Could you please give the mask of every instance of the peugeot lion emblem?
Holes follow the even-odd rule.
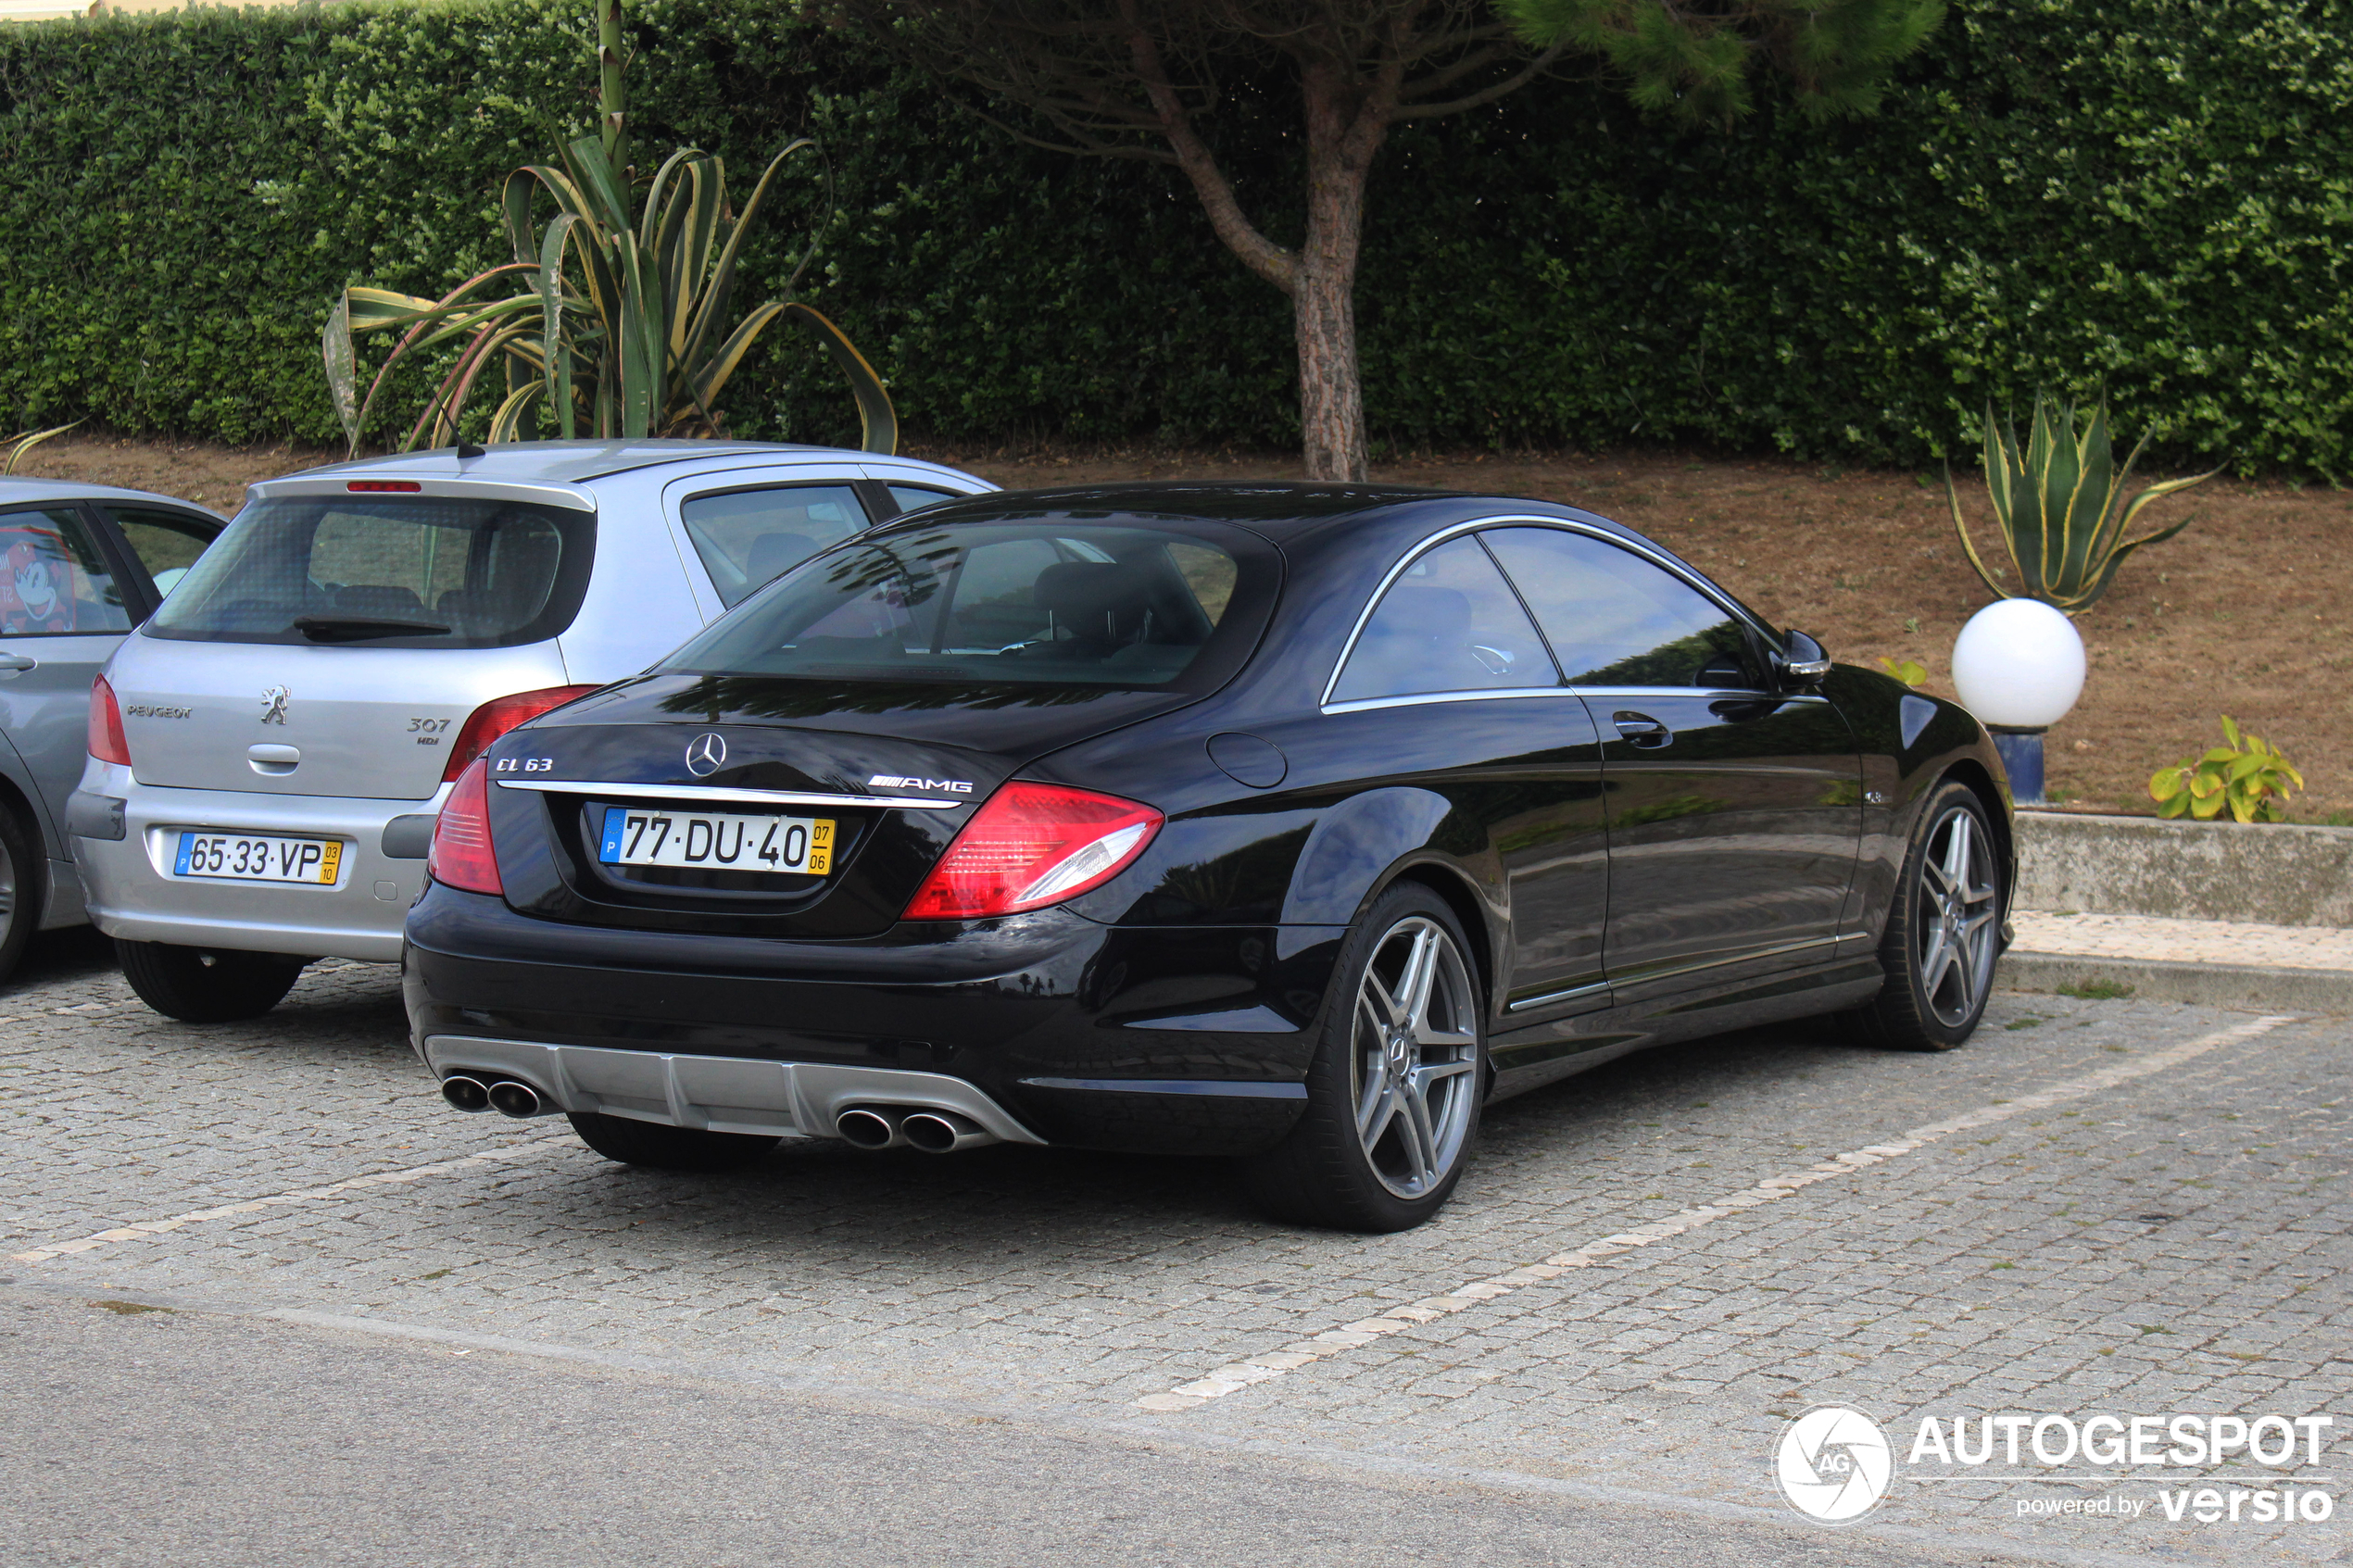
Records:
[[[724,737],[714,733],[706,733],[697,737],[686,749],[686,765],[697,776],[708,776],[724,764],[727,749]]]
[[[265,689],[261,696],[263,709],[259,721],[261,724],[287,724],[287,707],[292,694],[284,685],[274,685]]]

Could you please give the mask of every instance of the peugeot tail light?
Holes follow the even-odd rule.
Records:
[[[132,762],[120,710],[115,693],[105,677],[101,676],[94,681],[91,694],[88,725],[87,751],[102,762],[128,766]]]
[[[470,892],[498,895],[504,891],[496,859],[489,820],[487,762],[478,758],[463,771],[436,820],[428,857],[428,872],[435,882]]]
[[[905,909],[907,920],[976,920],[1037,909],[1071,898],[1102,884],[1135,861],[1164,820],[1160,810],[1116,797],[1047,784],[1016,782],[1006,784],[982,805],[955,838]]]
[[[455,779],[501,736],[517,726],[599,688],[586,684],[547,688],[513,694],[492,699],[474,709],[460,727],[442,776],[445,784]]]

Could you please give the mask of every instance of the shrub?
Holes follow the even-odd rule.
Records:
[[[2305,787],[2302,775],[2277,748],[2252,734],[2243,735],[2233,720],[2225,715],[2221,721],[2227,745],[2208,749],[2203,756],[2158,771],[2150,780],[2149,795],[2159,803],[2160,818],[2211,820],[2227,809],[2237,822],[2285,821],[2283,807],[2295,790]]]
[[[2149,456],[2353,472],[2353,92],[2341,13],[2291,0],[1961,0],[1869,122],[1818,131],[1775,105],[1727,132],[1686,135],[1579,82],[1550,83],[1460,119],[1399,130],[1373,181],[1359,304],[1368,415],[1376,439],[1394,444],[1702,442],[1854,461],[1933,463],[1988,403],[2100,387],[2169,434]],[[120,429],[243,439],[340,435],[315,353],[328,301],[352,282],[426,295],[500,262],[497,175],[590,128],[596,95],[580,0],[387,4],[111,16],[0,28],[0,431],[89,417]],[[799,133],[828,147],[848,223],[801,292],[873,357],[909,423],[947,439],[1161,437],[1289,445],[1297,439],[1287,301],[1229,264],[1172,171],[1030,150],[954,109],[933,85],[751,0],[646,0],[630,23],[643,66],[637,134],[753,167]],[[854,442],[858,426],[830,370],[780,341],[749,358],[730,396],[736,433]],[[747,298],[781,295],[796,222],[782,219],[743,258]],[[1278,88],[1240,70],[1229,83],[1230,116],[1296,119]],[[1279,151],[1236,165],[1242,189],[1300,177]],[[392,406],[417,407],[430,380],[422,370]]]

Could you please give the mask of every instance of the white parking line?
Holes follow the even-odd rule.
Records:
[[[1429,1323],[1617,1254],[1655,1243],[1789,1196],[1809,1185],[1894,1159],[1943,1138],[2092,1095],[2296,1021],[2291,1016],[2267,1016],[2037,1091],[1913,1129],[1899,1137],[1848,1151],[1804,1170],[1772,1176],[1741,1191],[1584,1244],[1531,1263],[1214,1369],[1201,1378],[1133,1400],[1135,1407],[1161,1413],[1189,1410],[1419,1323]]]
[[[85,1238],[52,1244],[9,1256],[12,1262],[41,1263],[58,1257],[92,1251],[115,1243],[142,1239],[193,1224],[329,1199],[372,1187],[415,1181],[529,1159],[558,1146],[578,1147],[575,1137],[563,1134],[447,1160],[352,1178],[333,1184],[113,1228]]]

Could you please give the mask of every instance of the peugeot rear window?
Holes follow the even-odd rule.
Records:
[[[790,571],[673,655],[661,668],[670,672],[876,681],[1202,690],[1230,675],[1254,642],[1279,583],[1273,548],[1251,535],[1209,525],[1114,525],[1041,519],[906,528],[838,548]]]
[[[250,643],[327,643],[396,647],[481,647],[516,646],[554,637],[571,623],[585,593],[594,545],[594,517],[585,512],[506,499],[398,495],[268,497],[245,508],[190,571],[145,628],[150,635],[189,640]]]

